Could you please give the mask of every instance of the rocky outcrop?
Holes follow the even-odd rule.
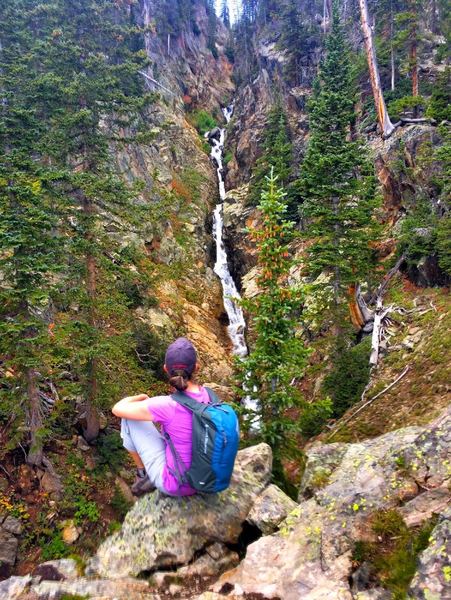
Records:
[[[106,540],[99,548],[96,555],[90,562],[87,572],[105,577],[122,577],[188,563],[196,552],[212,542],[236,543],[241,532],[242,526],[257,497],[267,485],[271,474],[272,459],[269,446],[263,444],[242,451],[238,454],[231,485],[224,493],[210,496],[197,495],[189,498],[170,498],[157,492],[149,494],[137,502],[127,515],[120,531]]]
[[[441,515],[430,538],[430,546],[419,556],[418,571],[410,585],[409,598],[432,599],[446,598],[450,585],[449,545],[451,414],[450,408],[430,426],[405,428],[361,443],[316,445],[309,450],[298,506],[276,487],[268,484],[271,470],[271,450],[263,444],[239,451],[232,484],[226,492],[213,497],[169,498],[155,492],[139,500],[127,515],[121,531],[107,539],[90,562],[83,577],[79,576],[74,562],[69,560],[44,563],[30,576],[11,578],[0,584],[0,595],[7,600],[56,600],[63,594],[76,594],[90,598],[139,600],[160,598],[163,593],[200,600],[249,598],[295,600],[386,600],[393,596],[371,576],[371,565],[364,563],[356,570],[353,552],[358,541],[373,542],[378,539],[371,526],[375,517],[395,508],[409,528],[421,525],[437,514]],[[238,565],[237,542],[245,536],[246,524],[264,535],[248,546],[245,558]],[[150,574],[149,581],[137,580],[130,576]],[[216,579],[210,591],[201,592]]]
[[[439,522],[433,531],[430,538],[431,542],[429,546],[421,555],[418,570],[413,580],[409,589],[409,596],[416,599],[425,600],[440,600],[451,596],[451,506],[443,512],[440,517]]]
[[[306,599],[351,599],[355,596],[349,580],[353,570],[352,553],[355,542],[363,538],[368,539],[370,518],[378,511],[404,505],[427,490],[436,489],[444,496],[450,499],[449,484],[451,476],[449,461],[451,438],[451,410],[427,428],[411,427],[386,434],[378,438],[357,444],[337,444],[315,448],[308,458],[302,489],[305,498],[280,526],[279,532],[262,538],[249,546],[246,557],[238,567],[220,578],[214,588],[216,592],[227,590],[248,594],[261,594],[261,598]],[[428,577],[436,578],[439,568],[431,559],[435,549],[430,549],[423,555],[419,573],[412,586],[430,586],[430,591],[444,589],[446,568],[438,584],[426,583]],[[446,533],[445,516],[437,534],[437,549]],[[359,598],[369,598],[384,591],[368,590],[368,594],[359,591]],[[321,460],[323,454],[326,459],[323,465]]]
[[[121,531],[107,539],[87,565],[84,576],[80,576],[78,565],[71,559],[49,561],[38,566],[31,575],[11,578],[0,583],[0,597],[6,600],[44,600],[59,599],[64,593],[90,598],[135,600],[158,598],[158,592],[179,593],[182,580],[186,589],[191,581],[209,581],[239,563],[237,551],[245,522],[255,527],[254,540],[258,531],[272,533],[295,505],[279,488],[268,484],[271,475],[272,453],[267,444],[260,444],[238,452],[231,487],[223,493],[211,496],[195,496],[187,498],[171,498],[155,492],[140,499],[127,515]],[[153,574],[149,581],[137,580],[132,575]]]
[[[19,542],[19,537],[22,532],[23,527],[19,520],[11,516],[0,516],[0,576],[7,576],[10,572],[16,561]]]
[[[245,275],[257,264],[257,254],[255,243],[251,240],[247,230],[258,226],[259,220],[259,215],[255,207],[247,205],[248,189],[248,185],[243,185],[236,189],[229,190],[226,194],[223,213],[224,237],[224,241],[227,248],[231,272],[235,280],[240,284],[240,292]]]

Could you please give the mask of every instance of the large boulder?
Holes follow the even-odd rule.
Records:
[[[0,515],[0,576],[7,576],[10,572],[15,563],[18,549],[19,542],[18,537],[22,531],[22,526],[19,520],[11,516]]]
[[[440,600],[451,597],[451,505],[442,514],[437,525],[431,535],[431,543],[427,549],[421,555],[417,572],[411,584],[409,591],[409,597],[424,600]]]
[[[267,485],[271,476],[272,456],[270,447],[265,443],[242,450],[238,453],[231,485],[225,492],[210,496],[197,495],[185,498],[169,497],[157,492],[145,496],[137,502],[127,515],[120,531],[107,539],[99,548],[96,555],[89,563],[87,573],[112,578],[120,578],[162,568],[188,563],[197,552],[212,542],[236,543],[242,530],[242,526],[257,497]]]
[[[308,459],[305,480],[302,485],[304,499],[281,524],[278,533],[261,538],[249,546],[246,556],[238,567],[224,574],[214,586],[215,593],[228,590],[232,593],[260,594],[262,598],[278,597],[287,600],[351,599],[356,597],[350,583],[353,566],[351,555],[355,542],[368,536],[368,518],[377,511],[408,504],[422,490],[440,488],[438,508],[443,506],[443,496],[449,494],[450,477],[449,460],[451,441],[451,411],[449,410],[427,428],[411,427],[399,430],[362,443],[319,448],[315,447]],[[434,591],[443,589],[448,571],[438,576],[438,567],[434,566],[432,549],[429,555],[426,550],[414,589],[429,587]],[[436,534],[437,544],[441,543],[448,526],[443,524]],[[418,502],[410,504],[412,511],[419,511]],[[370,589],[365,598],[375,597]],[[379,595],[386,593],[381,589],[373,591]],[[323,453],[325,460],[322,466],[320,458]]]

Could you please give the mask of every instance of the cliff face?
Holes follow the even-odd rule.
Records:
[[[226,223],[226,242],[236,255],[233,266],[237,279],[253,277],[249,272],[255,264],[253,249],[243,232],[248,223],[258,217],[254,210],[246,206],[247,200],[242,185],[252,184],[252,174],[255,163],[262,153],[262,142],[270,108],[277,100],[281,101],[287,119],[292,148],[291,180],[299,175],[309,135],[307,105],[321,58],[325,31],[329,26],[328,3],[301,1],[298,7],[302,25],[308,32],[302,39],[303,50],[297,64],[295,77],[288,67],[290,56],[283,35],[285,25],[280,15],[274,15],[265,23],[255,28],[250,44],[255,57],[254,73],[248,77],[243,76],[235,97],[235,113],[228,130],[227,146],[231,158],[227,164],[226,187],[229,191],[225,210],[232,217]],[[356,129],[365,143],[379,181],[382,200],[382,221],[389,226],[385,230],[380,258],[385,259],[395,251],[395,237],[404,216],[412,212],[423,198],[428,198],[433,210],[440,218],[446,209],[440,206],[435,178],[445,167],[434,156],[435,152],[444,142],[443,136],[436,125],[413,124],[400,127],[390,139],[383,141],[376,131],[374,116],[368,115],[368,109],[372,110],[373,100],[369,78],[364,68],[360,68]],[[421,51],[418,56],[418,69],[422,86],[428,91],[446,67],[445,63],[439,56],[445,45],[437,24],[446,18],[435,5],[428,6],[421,23]],[[346,28],[347,38],[355,55],[355,61],[361,60],[365,65],[358,7],[355,3],[343,2],[341,6],[341,19]],[[429,257],[407,269],[409,278],[419,286],[447,285],[450,281],[439,269],[436,257]],[[386,68],[381,68],[382,85],[386,94],[390,96],[390,84],[389,73]],[[239,54],[235,59],[235,72],[243,69],[243,59]]]
[[[148,219],[128,235],[129,240],[144,246],[154,265],[152,295],[154,299],[152,308],[137,307],[136,316],[152,333],[162,347],[175,335],[189,335],[199,350],[203,379],[225,384],[231,372],[228,354],[229,342],[224,325],[222,294],[219,281],[212,269],[211,213],[218,196],[216,174],[202,138],[190,122],[187,107],[201,109],[217,114],[230,97],[234,87],[230,77],[231,68],[223,53],[225,32],[218,22],[217,45],[218,59],[214,58],[207,44],[207,16],[203,5],[194,3],[194,21],[176,37],[172,36],[169,46],[164,43],[153,26],[153,4],[147,0],[143,0],[134,16],[140,25],[147,25],[146,48],[151,63],[145,75],[147,87],[157,95],[146,116],[148,126],[145,141],[111,148],[118,168],[130,182],[140,180],[145,183],[139,201],[148,208]]]

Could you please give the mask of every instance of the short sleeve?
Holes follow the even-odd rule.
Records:
[[[175,413],[176,405],[175,401],[169,396],[159,396],[153,397],[145,401],[148,410],[152,417],[152,420],[156,422],[165,424],[170,422],[173,418]]]

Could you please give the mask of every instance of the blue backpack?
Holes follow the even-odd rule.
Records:
[[[192,432],[192,463],[188,470],[183,463],[167,431],[164,436],[174,457],[175,470],[174,474],[180,486],[186,483],[199,492],[214,493],[222,491],[229,486],[239,443],[239,427],[237,415],[231,406],[220,401],[214,392],[206,387],[210,400],[208,404],[198,402],[181,391],[170,395],[177,403],[191,411],[193,419]]]

